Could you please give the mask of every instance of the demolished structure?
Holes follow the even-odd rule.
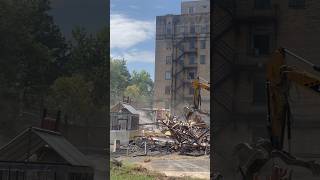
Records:
[[[210,151],[210,129],[209,127],[202,118],[201,114],[197,111],[192,110],[187,107],[185,107],[186,114],[185,115],[184,120],[181,120],[175,116],[167,115],[167,119],[165,121],[161,121],[160,125],[162,126],[162,131],[168,131],[171,137],[177,141],[178,145],[178,149],[182,154],[194,152],[195,151],[202,152],[207,155]]]
[[[180,152],[180,154],[189,155],[205,155],[210,153],[210,133],[209,116],[196,109],[188,107],[184,107],[185,111],[184,115],[180,117],[166,114],[166,119],[159,119],[156,123],[160,129],[151,131],[151,132],[143,130],[141,136],[135,138],[135,140],[130,142],[128,149],[128,154],[135,153],[145,154],[156,151],[161,153],[162,152],[171,153],[176,152]]]

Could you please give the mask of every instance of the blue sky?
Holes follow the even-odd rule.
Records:
[[[180,14],[180,8],[181,0],[111,0],[110,13],[111,37],[111,56],[115,58],[123,58],[127,61],[127,65],[130,72],[134,70],[139,71],[144,69],[150,73],[153,80],[154,78],[154,69],[155,47],[155,27],[156,16],[159,16],[169,14]]]

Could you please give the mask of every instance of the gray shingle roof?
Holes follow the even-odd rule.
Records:
[[[63,137],[60,133],[38,128],[33,127],[27,129],[21,133],[4,146],[0,148],[0,161],[25,161],[29,156],[35,152],[40,148],[46,145],[50,147],[59,155],[65,160],[67,164],[78,166],[90,166],[90,163],[85,156],[68,141]]]

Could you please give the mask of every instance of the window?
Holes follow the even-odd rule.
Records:
[[[190,7],[188,8],[189,14],[192,14],[194,11],[194,7]]]
[[[171,42],[167,41],[169,42],[166,42],[166,49],[171,49]]]
[[[195,78],[196,73],[194,71],[190,71],[189,70],[187,79],[194,80],[192,79],[196,79]]]
[[[170,86],[166,86],[165,89],[165,93],[166,95],[170,95],[170,90],[171,92]]]
[[[179,31],[179,33],[184,33],[184,29],[185,27],[184,26],[180,26]]]
[[[189,47],[190,49],[194,49],[195,47],[195,41],[196,40],[192,39],[190,41]]]
[[[305,6],[305,0],[289,0],[289,7],[296,8],[304,8]]]
[[[166,56],[166,64],[171,64],[171,56]]]
[[[201,49],[205,49],[206,47],[206,41],[205,40],[201,40],[200,43],[200,47]]]
[[[253,38],[253,46],[254,54],[258,56],[261,55],[269,54],[269,35],[254,35]]]
[[[111,130],[119,130],[118,121],[117,120],[117,116],[115,115],[111,115],[110,119],[112,120],[110,120],[111,124],[111,128],[110,126]]]
[[[264,78],[263,78],[259,77],[261,78],[256,78],[253,83],[253,102],[256,104],[264,104],[266,101],[266,91]]]
[[[190,33],[193,34],[195,33],[195,26],[196,25],[192,24],[190,26]]]
[[[120,126],[120,130],[127,130],[127,120],[118,120],[119,126]]]
[[[171,27],[167,27],[167,34],[171,34]]]
[[[270,0],[255,0],[255,8],[258,9],[266,9],[271,8],[271,4]]]
[[[189,58],[189,64],[196,64],[196,59],[195,55],[190,55]]]
[[[182,43],[180,46],[180,49],[183,51],[185,48],[185,44]]]
[[[209,30],[209,25],[202,25],[201,28],[201,33],[207,33]]]
[[[67,179],[72,180],[76,180],[81,179],[81,173],[70,173],[69,176],[69,178]],[[39,177],[39,179],[40,179],[40,178]]]
[[[165,80],[170,80],[171,78],[171,72],[170,71],[166,71],[165,74]]]
[[[200,64],[205,64],[205,55],[200,55]]]
[[[132,120],[131,123],[131,130],[138,130],[139,128],[139,118],[135,116],[132,116],[131,119]]]
[[[180,66],[181,65],[184,65],[184,59],[182,57],[179,61]]]

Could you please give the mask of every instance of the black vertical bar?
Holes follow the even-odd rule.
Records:
[[[214,173],[215,169],[214,167],[215,165],[214,158],[213,158],[215,153],[214,153],[213,149],[215,149],[214,138],[214,133],[213,129],[214,129],[212,121],[214,120],[214,104],[212,100],[210,100],[210,143],[210,179],[213,179],[214,177]],[[214,17],[212,16],[215,3],[215,1],[210,1],[210,61],[211,59],[210,66],[210,81],[213,80],[213,71],[214,65],[213,67],[214,58],[213,53],[214,55],[214,44],[215,42],[213,40],[214,35],[213,31],[215,31],[213,28],[213,19]],[[214,87],[211,87],[210,90],[210,98],[213,99],[214,95]],[[214,83],[209,83],[212,84]]]

